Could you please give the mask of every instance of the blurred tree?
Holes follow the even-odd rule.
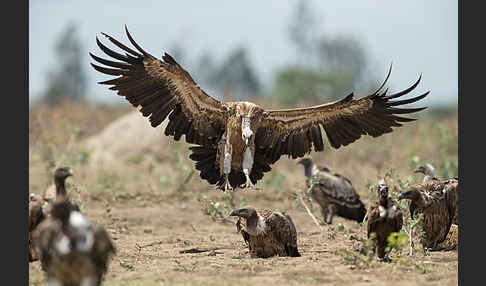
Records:
[[[291,42],[295,47],[297,54],[296,59],[298,64],[308,65],[314,63],[313,58],[315,57],[316,39],[316,33],[317,22],[312,12],[312,8],[309,0],[299,0],[291,17],[290,24],[288,28],[288,35]]]
[[[61,35],[56,45],[55,49],[58,63],[54,69],[48,72],[48,84],[43,96],[43,100],[52,105],[59,103],[61,99],[69,99],[75,101],[83,100],[85,96],[86,86],[86,78],[82,63],[82,51],[83,49],[77,33],[77,26],[74,24],[69,24]]]
[[[350,93],[360,83],[364,83],[366,90],[371,82],[364,74],[368,63],[365,50],[359,41],[351,36],[328,37],[324,34],[317,36],[316,29],[318,23],[312,13],[312,7],[309,6],[310,0],[300,0],[297,4],[289,26],[289,38],[298,51],[295,63],[277,70],[274,82],[275,91],[271,94],[282,104],[289,106],[300,102],[307,103],[320,103],[324,100],[338,99]]]
[[[220,66],[215,68],[213,72],[209,71],[208,79],[208,83],[218,89],[224,92],[231,90],[234,96],[238,99],[242,99],[247,97],[252,94],[256,94],[260,91],[261,87],[260,83],[252,65],[248,58],[246,48],[238,48],[229,53],[228,57]]]
[[[200,82],[203,84],[211,84],[211,81],[216,69],[216,63],[215,63],[213,58],[209,51],[205,50],[198,58],[195,66],[194,77],[197,78],[196,82]]]
[[[179,41],[175,41],[174,43],[173,41],[168,50],[168,54],[170,54],[181,66],[185,66],[186,65],[185,60],[186,62],[186,54],[185,45]],[[162,57],[162,56],[163,55],[159,56]]]

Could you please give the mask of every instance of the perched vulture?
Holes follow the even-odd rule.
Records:
[[[37,194],[31,194],[29,204],[29,262],[38,260],[38,255],[36,251],[35,242],[33,238],[36,234],[35,233],[39,224],[44,220],[50,216],[52,205],[57,199],[65,199],[67,195],[66,191],[65,182],[66,178],[73,175],[72,170],[67,167],[60,167],[55,170],[54,177],[54,184],[45,190],[42,194],[42,196]],[[72,204],[73,208],[79,212],[79,206]]]
[[[388,236],[392,233],[401,231],[403,220],[403,216],[400,209],[392,200],[388,195],[388,186],[384,184],[379,184],[378,189],[379,197],[373,206],[370,208],[367,220],[367,235],[370,239],[372,233],[375,233],[374,239],[374,250],[380,260],[390,261],[389,252],[386,252],[386,248],[388,243],[387,240]]]
[[[238,216],[237,227],[237,231],[241,233],[245,242],[248,245],[251,258],[267,258],[273,256],[284,256],[299,257],[301,256],[297,248],[297,234],[296,229],[289,215],[271,210],[267,209],[257,212],[252,206],[231,211],[230,216]]]
[[[459,210],[458,199],[459,199],[458,176],[448,180],[442,181],[434,175],[434,166],[429,163],[424,166],[417,167],[414,171],[416,173],[421,173],[425,175],[423,182],[431,181],[435,181],[439,184],[445,184],[445,192],[450,198],[447,200],[454,201],[455,199],[455,213],[453,221],[454,224],[459,224],[459,217],[458,210]]]
[[[39,254],[42,268],[47,274],[48,285],[83,285],[96,286],[100,285],[103,277],[107,270],[109,259],[115,252],[115,248],[110,239],[108,234],[103,227],[94,225],[84,218],[80,212],[72,209],[75,208],[70,201],[66,199],[61,199],[52,204],[51,216],[39,225],[39,235],[36,239],[36,247]]]
[[[359,222],[362,222],[366,214],[366,209],[364,205],[349,179],[337,173],[333,173],[326,167],[317,166],[310,158],[305,158],[297,161],[304,166],[304,172],[306,179],[306,186],[311,189],[311,197],[320,205],[322,214],[326,223],[332,224],[333,216],[337,215],[341,217]]]
[[[386,96],[387,90],[382,91],[391,71],[391,67],[383,84],[373,93],[357,100],[352,93],[340,100],[310,107],[279,110],[266,110],[252,102],[220,102],[203,91],[187,71],[176,62],[169,54],[165,53],[161,60],[153,56],[140,47],[133,39],[125,26],[127,37],[135,49],[130,48],[110,36],[103,33],[109,41],[125,52],[123,54],[110,49],[96,39],[99,48],[107,55],[117,61],[102,58],[90,53],[93,59],[104,66],[92,64],[93,68],[102,73],[117,77],[98,83],[111,86],[109,90],[115,90],[135,107],[141,106],[140,111],[142,115],[149,118],[152,126],[157,128],[168,116],[169,120],[164,133],[178,141],[184,134],[186,142],[198,145],[190,147],[191,153],[190,158],[194,161],[201,178],[223,190],[249,187],[253,187],[282,155],[287,155],[293,159],[301,157],[312,151],[323,151],[324,145],[321,130],[323,128],[332,147],[337,148],[348,145],[366,134],[376,137],[393,131],[392,127],[400,127],[402,123],[417,120],[399,116],[419,111],[426,108],[398,108],[398,106],[415,102],[426,97],[429,92],[409,99],[391,101],[407,94],[417,86],[421,77],[408,89]]]
[[[416,217],[420,213],[424,214],[419,224],[424,233],[422,240],[422,245],[430,250],[441,250],[439,244],[445,240],[448,234],[456,212],[455,190],[448,189],[444,183],[437,180],[431,180],[410,187],[407,191],[400,193],[398,198],[399,200],[406,199],[410,200],[409,208],[412,219]]]

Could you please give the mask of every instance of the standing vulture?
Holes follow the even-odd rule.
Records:
[[[169,54],[165,53],[161,60],[153,56],[140,47],[133,39],[125,26],[127,37],[136,50],[128,47],[112,37],[103,33],[109,41],[124,51],[124,54],[113,51],[96,39],[99,48],[110,57],[118,61],[101,58],[90,53],[91,57],[97,62],[107,67],[92,64],[93,68],[102,73],[117,77],[98,83],[111,86],[109,90],[115,90],[135,107],[141,106],[140,111],[144,117],[149,117],[151,125],[155,127],[159,125],[168,117],[169,121],[165,129],[165,135],[174,137],[177,142],[184,134],[186,142],[198,145],[190,147],[192,151],[190,158],[195,161],[196,169],[200,171],[200,177],[224,190],[228,189],[253,187],[282,155],[287,155],[293,159],[301,157],[312,151],[323,151],[324,145],[321,130],[323,128],[332,147],[337,148],[348,145],[366,134],[376,137],[393,131],[392,127],[402,126],[402,122],[409,122],[415,119],[398,116],[419,111],[426,108],[398,108],[398,106],[415,102],[426,97],[429,92],[409,99],[391,101],[411,92],[420,82],[421,77],[408,89],[386,96],[387,90],[381,91],[391,73],[391,67],[383,84],[373,93],[357,100],[352,93],[340,100],[310,107],[279,110],[266,110],[252,102],[220,102],[203,91],[187,71],[176,62]]]
[[[420,240],[424,247],[430,250],[442,250],[439,244],[445,240],[448,234],[456,212],[455,192],[446,187],[445,183],[435,180],[431,180],[410,187],[407,191],[400,193],[398,198],[399,200],[406,199],[410,200],[409,208],[412,219],[416,217],[420,213],[424,214],[419,224],[424,233],[424,237]]]
[[[375,234],[373,239],[375,248],[374,250],[380,260],[390,261],[389,252],[386,252],[387,243],[387,239],[390,234],[394,232],[398,232],[401,230],[403,222],[403,216],[400,209],[392,200],[388,195],[388,186],[384,184],[379,184],[378,187],[379,197],[374,206],[370,208],[367,221],[367,234],[368,238],[372,237],[372,233]]]
[[[296,229],[289,215],[271,210],[267,209],[257,212],[253,207],[246,207],[241,209],[233,210],[229,216],[238,216],[237,227],[237,231],[241,233],[245,242],[248,245],[251,258],[267,258],[273,256],[284,256],[299,257],[301,256],[297,248],[297,234]]]
[[[38,260],[38,255],[36,250],[34,237],[37,235],[37,227],[42,221],[49,217],[52,206],[53,203],[58,200],[64,200],[67,196],[65,184],[65,179],[73,175],[72,170],[68,167],[58,167],[54,173],[54,184],[45,190],[42,194],[42,196],[37,194],[31,194],[29,204],[29,262]],[[79,211],[79,207],[75,204],[71,204],[75,210]]]
[[[333,173],[326,167],[319,167],[309,158],[305,158],[298,161],[298,164],[303,164],[307,188],[311,188],[311,197],[320,205],[322,214],[326,223],[332,224],[333,216],[337,215],[341,217],[359,222],[362,222],[366,214],[366,209],[358,194],[353,187],[351,181],[347,178],[337,173]]]
[[[70,200],[66,199],[59,199],[52,205],[51,216],[39,225],[39,235],[36,239],[36,247],[39,254],[42,269],[47,272],[48,285],[76,285],[97,286],[101,284],[103,276],[107,271],[109,259],[115,252],[115,248],[110,239],[108,234],[103,227],[94,225],[84,218],[80,212],[75,210]]]
[[[455,177],[448,180],[442,181],[439,178],[435,177],[434,170],[435,170],[432,164],[428,163],[424,166],[419,166],[413,171],[416,173],[421,173],[425,175],[423,181],[424,182],[431,181],[435,181],[438,185],[444,184],[445,189],[444,191],[448,197],[447,200],[451,201],[455,201],[455,213],[453,221],[454,224],[459,224],[459,216],[458,212],[459,208],[458,201],[459,198],[458,177]]]

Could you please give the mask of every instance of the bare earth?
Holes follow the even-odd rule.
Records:
[[[172,141],[162,135],[163,129],[145,128],[160,141],[155,145],[137,146],[151,141],[147,136],[142,140],[122,138],[126,144],[136,145],[132,153],[123,152],[115,155],[111,153],[115,145],[106,140],[122,141],[118,136],[92,137],[85,141],[75,142],[75,146],[87,146],[86,142],[95,138],[104,142],[91,142],[89,146],[106,146],[101,155],[95,150],[90,150],[92,156],[106,163],[82,163],[68,157],[78,151],[68,151],[67,158],[57,155],[62,164],[69,164],[73,167],[75,176],[68,180],[71,195],[81,202],[82,211],[90,220],[107,228],[117,248],[117,253],[112,260],[103,285],[336,285],[458,285],[458,251],[423,253],[416,252],[410,257],[408,245],[400,252],[393,250],[391,263],[383,263],[358,253],[363,244],[354,238],[366,238],[366,226],[336,217],[332,225],[321,225],[322,232],[295,197],[296,192],[304,187],[303,170],[295,165],[295,161],[285,158],[276,163],[258,184],[263,190],[239,190],[234,193],[233,203],[237,206],[248,203],[258,208],[272,208],[285,211],[292,217],[298,232],[298,246],[302,258],[277,257],[266,259],[251,259],[241,236],[236,230],[232,216],[226,219],[206,213],[205,199],[229,206],[228,197],[199,178],[197,172],[191,177],[192,163],[187,157],[187,144]],[[411,138],[410,134],[421,132],[415,124],[408,128],[377,138],[364,138],[354,146],[323,154],[312,154],[318,162],[325,161],[333,169],[349,177],[368,208],[374,196],[367,188],[370,183],[374,184],[390,167],[405,179],[411,175],[408,159],[411,154],[417,154],[426,160],[436,156],[437,148],[431,145],[423,148],[405,146],[403,138]],[[30,192],[39,193],[49,182],[43,157],[37,149],[30,147]],[[38,262],[29,264],[29,285],[48,285]],[[193,248],[210,250],[193,254],[179,252]],[[321,220],[319,206],[314,203],[311,210]],[[453,132],[457,132],[457,117],[451,120]],[[387,146],[397,148],[400,154],[392,153]],[[395,146],[400,139],[404,146]],[[135,127],[126,126],[126,132]],[[150,125],[143,118],[145,127]]]

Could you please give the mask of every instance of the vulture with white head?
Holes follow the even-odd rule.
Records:
[[[289,215],[268,209],[265,209],[258,212],[252,207],[246,207],[234,210],[230,214],[230,216],[238,216],[237,227],[237,231],[241,233],[243,238],[249,249],[250,256],[253,258],[266,258],[274,256],[282,256],[301,257],[297,247],[297,231]]]
[[[311,188],[311,197],[320,205],[322,214],[326,223],[331,224],[334,216],[335,215],[351,220],[362,222],[366,214],[366,209],[364,204],[360,199],[360,197],[352,185],[351,181],[347,178],[337,173],[331,172],[328,167],[318,166],[309,158],[305,158],[298,161],[298,164],[303,164],[307,188]]]
[[[374,251],[380,260],[387,261],[391,261],[389,254],[386,250],[388,244],[387,239],[391,233],[401,231],[403,223],[403,215],[400,209],[388,195],[388,186],[385,184],[378,184],[378,192],[379,196],[376,202],[369,210],[367,221],[367,234],[368,238],[373,238],[374,246]]]
[[[392,127],[401,127],[402,123],[417,120],[401,116],[423,110],[426,107],[400,108],[400,107],[423,99],[429,92],[407,99],[395,100],[411,92],[418,84],[421,77],[409,88],[390,95],[383,88],[391,72],[391,67],[383,84],[374,92],[359,99],[355,99],[353,92],[340,100],[310,107],[278,110],[267,110],[251,102],[222,102],[210,96],[196,83],[188,72],[166,53],[159,59],[148,53],[135,42],[125,25],[126,34],[134,49],[128,47],[109,35],[103,34],[109,41],[124,52],[120,53],[106,47],[97,37],[96,42],[99,48],[112,59],[102,58],[90,53],[91,57],[100,64],[91,64],[96,71],[116,77],[98,83],[106,85],[130,102],[134,107],[138,107],[143,116],[148,117],[152,126],[157,127],[168,117],[169,121],[165,129],[165,135],[174,137],[177,142],[185,134],[185,142],[197,145],[189,147],[192,152],[190,158],[194,161],[201,178],[223,190],[249,187],[253,187],[282,155],[287,155],[293,159],[301,157],[313,151],[324,151],[324,145],[321,128],[324,130],[331,146],[336,149],[356,141],[363,135],[379,136],[393,131]]]

